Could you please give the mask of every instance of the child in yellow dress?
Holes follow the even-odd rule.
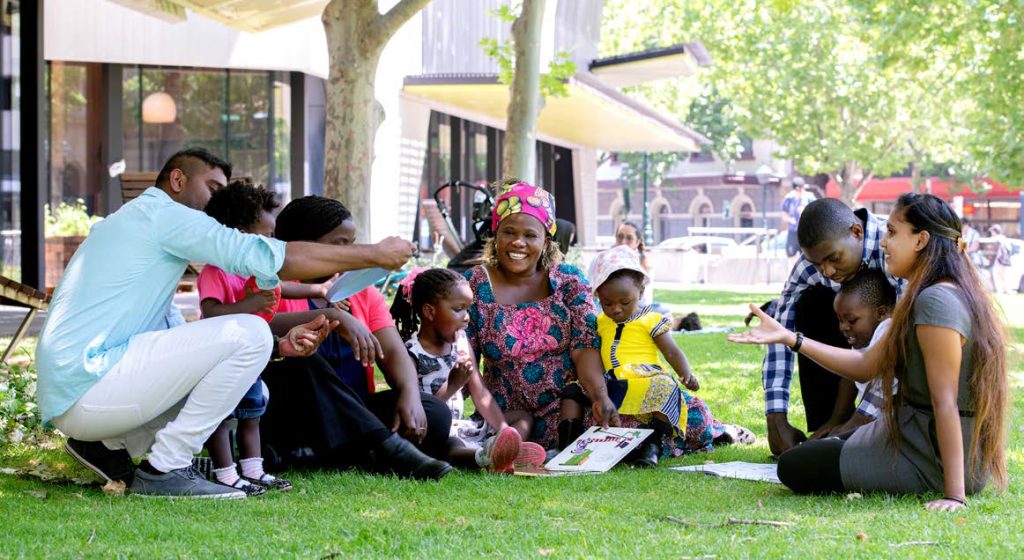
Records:
[[[636,251],[626,246],[617,246],[598,255],[593,266],[592,285],[602,309],[597,321],[597,329],[601,339],[601,352],[609,395],[624,420],[633,417],[656,431],[640,447],[631,458],[633,463],[642,466],[654,466],[661,454],[663,440],[675,436],[677,449],[690,450],[710,449],[713,443],[748,443],[753,441],[753,434],[737,426],[728,426],[716,421],[702,401],[686,393],[682,387],[694,391],[699,390],[699,382],[690,370],[687,359],[670,334],[670,319],[646,306],[640,306],[639,302],[648,279]],[[573,404],[563,402],[563,421],[575,413]],[[668,372],[662,365],[659,352],[676,373]]]

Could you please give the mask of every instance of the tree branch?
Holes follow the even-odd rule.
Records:
[[[374,25],[374,34],[385,42],[406,22],[423,8],[431,0],[400,0],[397,4],[390,9],[387,13],[380,15]],[[373,0],[375,5],[377,0]]]

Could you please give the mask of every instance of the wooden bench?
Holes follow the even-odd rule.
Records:
[[[12,339],[3,352],[0,363],[5,363],[12,352],[24,336],[39,310],[46,311],[51,297],[45,293],[0,275],[0,296],[26,306],[29,310],[22,322],[19,326]]]

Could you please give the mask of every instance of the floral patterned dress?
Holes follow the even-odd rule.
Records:
[[[470,322],[466,333],[471,345],[484,362],[482,376],[485,384],[503,411],[521,410],[533,414],[534,424],[530,440],[549,448],[556,446],[559,403],[566,384],[577,378],[570,354],[574,349],[599,348],[600,344],[596,329],[597,314],[586,279],[578,268],[563,264],[549,270],[549,278],[552,294],[541,301],[510,305],[497,304],[487,272],[481,265],[467,271],[466,275],[476,299],[470,308]]]

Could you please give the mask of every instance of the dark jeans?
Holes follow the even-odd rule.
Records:
[[[286,457],[294,450],[306,448],[313,451],[317,463],[356,465],[365,464],[370,451],[390,435],[399,392],[391,390],[362,397],[338,378],[331,366],[319,354],[307,358],[292,358],[268,364],[262,375],[270,393],[269,403],[261,422],[261,435],[264,446],[271,446],[279,456]],[[419,449],[436,458],[445,457],[452,413],[444,403],[432,395],[420,394],[427,421],[427,434]]]
[[[812,286],[801,293],[795,309],[795,329],[809,338],[832,346],[848,348],[847,342],[839,330],[838,319],[833,308],[835,292],[826,286]],[[824,368],[805,356],[799,355],[797,360],[802,398],[806,413],[808,431],[813,432],[830,419],[835,406],[841,377]]]

